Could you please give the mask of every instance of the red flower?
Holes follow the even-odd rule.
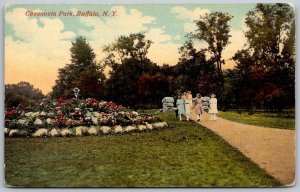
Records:
[[[13,113],[13,111],[11,110],[9,111],[5,111],[5,116],[10,115],[14,114]]]

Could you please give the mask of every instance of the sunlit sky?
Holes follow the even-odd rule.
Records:
[[[223,56],[226,62],[223,68],[233,68],[234,62],[230,59],[237,50],[242,48],[246,41],[243,34],[246,28],[244,24],[244,20],[247,12],[255,7],[255,4],[191,4],[187,5],[181,4],[177,5],[173,4],[167,5],[93,5],[53,5],[49,4],[47,5],[7,5],[5,12],[5,84],[26,81],[31,83],[37,88],[41,89],[45,94],[49,92],[57,79],[58,69],[63,67],[70,62],[70,55],[71,41],[74,41],[75,37],[81,35],[86,37],[97,56],[97,61],[100,61],[105,55],[102,51],[103,46],[112,42],[120,35],[127,35],[131,33],[144,32],[147,38],[154,42],[149,50],[148,57],[154,62],[160,65],[165,64],[176,65],[179,57],[178,49],[186,39],[185,35],[189,32],[196,30],[194,22],[201,15],[215,11],[229,12],[233,17],[230,23],[231,29],[231,33],[230,44],[224,49]],[[117,16],[113,17],[88,17],[66,16],[58,16],[60,11],[68,12],[71,11],[75,14],[79,11],[95,11],[100,13],[107,11],[117,11]],[[31,17],[24,15],[28,11],[40,12],[43,11],[52,11],[57,12],[57,16],[47,16]],[[197,49],[205,48],[206,44],[202,42],[196,42]]]

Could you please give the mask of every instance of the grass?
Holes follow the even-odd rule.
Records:
[[[293,111],[282,113],[259,112],[254,113],[253,115],[249,115],[247,112],[243,112],[239,114],[235,111],[229,111],[225,112],[219,111],[218,116],[222,117],[229,120],[235,121],[241,123],[259,126],[266,127],[275,128],[286,129],[295,130],[295,112]]]
[[[258,186],[276,186],[281,185],[239,152],[214,133],[194,122],[176,121],[173,113],[158,115],[168,122],[170,127],[165,130],[109,136],[95,136],[60,138],[5,138],[5,179],[7,185],[19,187],[173,187],[182,187],[241,186],[245,187]]]

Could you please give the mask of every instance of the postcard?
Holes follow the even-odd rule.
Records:
[[[295,119],[295,8],[292,4],[278,3],[254,3],[250,4],[6,4],[5,9],[4,34],[5,46],[5,103],[4,141],[5,187],[196,187],[289,187],[295,184],[295,152],[296,146]]]

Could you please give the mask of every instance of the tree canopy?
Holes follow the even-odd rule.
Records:
[[[52,96],[57,98],[60,97],[73,97],[74,95],[72,90],[77,86],[80,90],[80,96],[85,97],[91,97],[98,98],[103,96],[104,92],[103,88],[105,77],[103,72],[104,68],[101,66],[96,64],[95,58],[95,54],[93,50],[90,46],[85,37],[80,36],[75,39],[75,42],[72,42],[72,46],[70,49],[71,63],[66,65],[64,68],[59,69],[58,78],[54,87],[53,88]]]
[[[6,84],[5,87],[5,108],[17,107],[21,104],[26,105],[33,101],[38,100],[39,100],[45,97],[42,92],[42,91],[36,88],[28,82],[20,81],[22,82],[20,82],[16,84]]]

